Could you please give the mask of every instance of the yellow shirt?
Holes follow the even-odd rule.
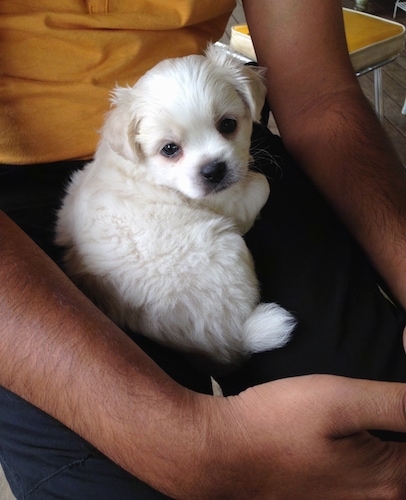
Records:
[[[0,0],[0,164],[25,164],[87,158],[92,156],[98,140],[98,133],[109,105],[109,93],[115,85],[131,85],[147,70],[161,59],[201,52],[208,42],[220,38],[235,4],[233,0],[6,0]]]

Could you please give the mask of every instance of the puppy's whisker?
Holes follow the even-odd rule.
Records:
[[[252,158],[250,162],[250,168],[259,172],[266,176],[268,180],[273,180],[280,179],[283,173],[282,166],[281,168],[282,158],[278,155],[271,154],[268,150],[264,149],[255,149],[255,146],[251,151]]]

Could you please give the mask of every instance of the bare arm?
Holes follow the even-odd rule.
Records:
[[[183,475],[185,464],[194,462],[192,450],[196,450],[195,457],[199,457],[205,422],[195,418],[197,396],[192,400],[189,392],[176,384],[168,377],[119,329],[98,310],[66,277],[53,262],[10,221],[0,212],[0,339],[0,383],[55,417],[84,437],[128,470],[153,483],[157,471],[166,471],[158,486],[171,490],[174,478]],[[180,460],[171,460],[172,454]],[[146,434],[148,438],[144,441],[141,437]]]
[[[375,115],[361,92],[350,63],[346,46],[341,11],[341,3],[337,0],[283,0],[244,0],[245,11],[260,64],[267,67],[268,97],[285,144],[330,201],[367,252],[399,301],[406,307],[406,171],[396,156]]]

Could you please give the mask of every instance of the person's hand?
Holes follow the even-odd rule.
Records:
[[[218,457],[213,463],[211,472],[216,491],[207,491],[207,497],[203,487],[201,498],[219,498],[258,499],[273,498],[299,499],[406,498],[406,444],[383,442],[367,433],[366,429],[406,431],[406,385],[376,382],[321,375],[315,375],[281,380],[251,388],[237,396],[218,400],[221,410],[212,428],[214,455]]]

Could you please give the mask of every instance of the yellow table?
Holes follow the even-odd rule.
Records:
[[[343,12],[345,29],[349,53],[354,70],[358,77],[370,71],[374,71],[375,110],[382,121],[383,118],[383,100],[381,67],[397,59],[403,48],[405,41],[405,27],[401,24],[362,12],[344,8]],[[257,60],[247,25],[232,26],[230,42],[230,48],[242,54],[251,60]]]

